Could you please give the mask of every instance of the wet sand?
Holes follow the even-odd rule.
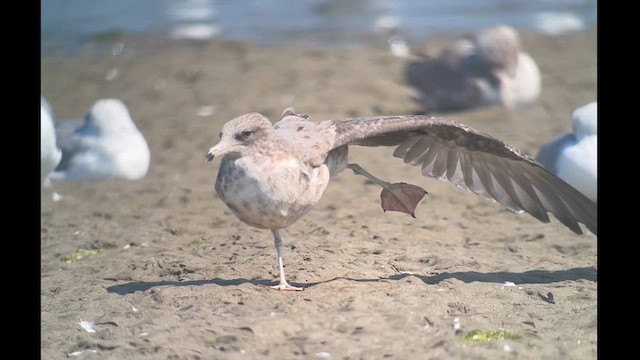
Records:
[[[313,50],[297,48],[261,48],[234,42],[191,44],[137,40],[128,42],[119,56],[100,57],[89,49],[71,58],[43,56],[41,93],[49,100],[58,119],[81,117],[97,98],[115,97],[124,101],[152,150],[149,174],[140,181],[114,180],[76,184],[59,181],[41,193],[41,358],[64,359],[74,352],[85,351],[77,358],[134,359],[409,359],[413,358],[440,359],[596,359],[597,343],[597,239],[593,234],[576,235],[553,218],[551,224],[543,224],[526,214],[519,215],[446,183],[422,177],[418,170],[391,156],[392,148],[351,148],[350,159],[386,181],[416,183],[430,192],[416,209],[416,219],[401,213],[382,212],[379,202],[379,188],[347,170],[331,183],[323,198],[306,217],[282,232],[288,282],[307,288],[302,292],[278,292],[256,285],[276,283],[278,270],[270,231],[254,229],[239,221],[215,195],[214,183],[219,161],[206,164],[204,158],[226,120],[257,110],[275,121],[288,105],[316,120],[384,114],[418,113],[421,109],[404,96],[403,67],[408,60],[393,57],[384,46],[350,50]],[[489,108],[446,115],[497,137],[531,155],[556,134],[569,129],[572,110],[596,99],[596,34],[555,37],[523,34],[524,47],[539,64],[543,76],[542,95],[535,105],[519,110]],[[462,337],[472,329],[487,331],[505,330],[522,338],[463,345]],[[100,250],[97,254],[66,263],[60,259],[82,249]],[[78,323],[81,319],[95,322],[95,333],[86,332]],[[51,200],[53,190],[64,197],[58,202]]]

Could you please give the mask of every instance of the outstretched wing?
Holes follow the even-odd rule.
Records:
[[[580,192],[533,160],[500,140],[464,125],[442,118],[415,115],[417,116],[388,116],[334,120],[337,131],[334,147],[345,145],[378,146],[397,146],[393,154],[408,164],[421,167],[423,175],[449,182],[462,189],[469,190],[486,199],[496,201],[511,210],[518,212],[525,211],[544,223],[549,223],[548,212],[554,214],[556,218],[575,233],[583,234],[578,223],[582,223],[597,236],[597,205]]]

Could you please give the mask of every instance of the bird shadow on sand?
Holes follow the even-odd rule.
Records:
[[[398,280],[411,276],[418,278],[427,284],[433,285],[449,279],[456,279],[466,283],[477,282],[502,283],[508,281],[519,285],[530,284],[547,284],[555,282],[585,280],[593,282],[597,282],[597,270],[593,267],[584,267],[564,270],[551,271],[545,270],[532,270],[519,273],[509,272],[504,272],[482,273],[473,271],[448,273],[446,272],[431,276],[402,273],[390,276],[389,279]]]
[[[401,273],[382,278],[362,279],[339,277],[312,283],[291,283],[291,285],[308,288],[338,280],[344,280],[356,282],[367,282],[398,281],[408,277],[414,277],[422,280],[425,284],[434,285],[446,280],[455,279],[467,283],[477,282],[496,283],[512,282],[518,285],[535,284],[546,284],[564,281],[575,281],[582,280],[597,282],[597,270],[593,267],[585,267],[563,270],[552,271],[544,270],[532,270],[519,273],[509,272],[503,272],[483,273],[471,271],[464,272],[442,273],[431,276],[406,273]],[[208,280],[142,282],[138,281],[107,287],[107,292],[122,295],[130,294],[140,291],[145,291],[155,287],[168,286],[178,287],[211,285],[226,286],[236,286],[247,283],[259,286],[267,286],[276,284],[271,280],[251,280],[239,278],[235,279],[228,279],[215,278]]]

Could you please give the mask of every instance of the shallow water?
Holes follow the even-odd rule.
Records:
[[[227,39],[244,41],[260,45],[301,45],[318,48],[355,47],[374,39],[385,39],[392,35],[400,35],[409,40],[424,40],[431,36],[464,32],[499,23],[510,25],[518,29],[555,34],[584,31],[597,26],[597,0],[530,1],[520,0],[458,0],[454,2],[445,2],[438,0],[303,0],[297,1],[275,0],[187,0],[180,1],[160,0],[47,0],[42,2],[41,32],[43,48],[56,47],[76,48],[88,40],[117,35],[150,35],[176,39]]]

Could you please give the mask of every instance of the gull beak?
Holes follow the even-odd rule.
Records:
[[[210,149],[209,152],[206,154],[205,158],[206,162],[209,162],[213,160],[215,156],[213,152]]]
[[[209,162],[213,160],[219,152],[219,145],[221,144],[217,144],[209,149],[209,150],[205,156],[206,163],[207,162]]]
[[[230,145],[224,141],[220,141],[219,143],[214,146],[210,148],[205,157],[206,162],[211,162],[214,158],[219,157],[231,151],[235,148],[235,144]]]

